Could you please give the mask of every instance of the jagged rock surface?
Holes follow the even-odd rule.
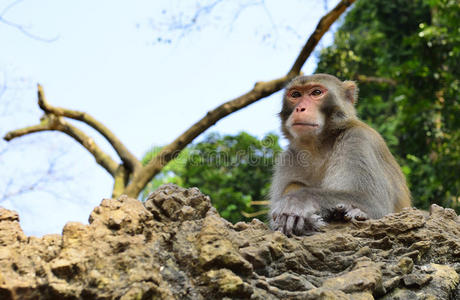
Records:
[[[343,224],[331,224],[326,232],[306,237],[289,238],[280,233],[269,230],[266,225],[257,220],[233,225],[221,218],[211,206],[209,198],[195,188],[185,190],[173,185],[166,185],[157,190],[145,203],[123,196],[118,199],[106,199],[91,213],[89,226],[70,221],[64,228],[62,235],[47,235],[41,238],[25,236],[20,227],[18,215],[12,211],[0,208],[0,299],[257,299],[460,299],[459,277],[460,269],[460,223],[454,211],[433,206],[429,215],[418,210],[411,209],[376,220]]]

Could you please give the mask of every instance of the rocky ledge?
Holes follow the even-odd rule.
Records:
[[[195,188],[183,189],[173,185],[165,185],[152,194],[144,204],[135,199],[123,196],[118,199],[105,199],[91,214],[88,225],[72,222],[65,226],[61,235],[46,235],[41,238],[25,236],[20,227],[18,213],[0,208],[0,299],[269,299],[460,299],[460,223],[454,211],[433,205],[429,214],[415,209],[408,209],[400,213],[389,215],[379,220],[329,225],[325,232],[311,236],[289,238],[278,232],[273,232],[263,223],[257,220],[233,225],[220,217],[210,204],[210,199]]]

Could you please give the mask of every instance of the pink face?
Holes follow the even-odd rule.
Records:
[[[319,108],[324,98],[328,92],[327,88],[320,84],[315,83],[311,83],[304,86],[295,86],[289,89],[286,94],[286,100],[292,105],[293,110],[286,123],[286,125],[290,133],[295,137],[312,135],[316,135],[320,133],[324,125],[324,117]]]

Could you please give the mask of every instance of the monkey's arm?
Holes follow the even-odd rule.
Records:
[[[270,225],[273,230],[277,230],[289,235],[293,233],[299,235],[308,235],[318,231],[325,224],[320,216],[315,213],[319,211],[320,207],[316,202],[310,201],[310,202],[295,196],[297,192],[306,186],[305,181],[305,170],[298,164],[292,158],[297,156],[289,149],[282,153],[278,159],[271,187],[270,196],[270,211],[269,215]]]

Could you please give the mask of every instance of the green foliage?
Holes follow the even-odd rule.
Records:
[[[460,40],[460,4],[458,0],[359,0],[347,16],[336,33],[334,45],[321,52],[317,72],[325,72],[335,74],[342,79],[355,78],[362,75],[391,78],[397,81],[397,86],[370,84],[360,84],[360,102],[357,107],[360,116],[383,135],[402,166],[403,171],[408,178],[415,205],[425,209],[432,203],[453,207],[459,211],[460,169]]]
[[[141,194],[141,198],[145,200],[150,192],[154,191],[156,189],[160,186],[167,183],[173,183],[183,187],[184,183],[181,177],[177,175],[183,173],[185,166],[189,153],[189,148],[185,148],[178,156],[177,158],[169,162],[162,170],[152,181],[148,183],[148,184]],[[145,165],[154,157],[161,151],[162,147],[155,146],[144,156],[142,160],[142,164]]]
[[[216,133],[208,135],[205,140],[187,147],[185,154],[181,154],[175,164],[169,164],[148,186],[144,191],[144,197],[160,185],[168,182],[172,182],[184,187],[199,187],[203,193],[210,195],[213,204],[222,216],[232,222],[247,220],[240,212],[250,213],[261,209],[264,207],[250,205],[252,201],[267,200],[273,166],[275,157],[281,150],[278,141],[278,136],[269,134],[260,140],[244,132],[242,132],[234,136],[229,135],[221,136]],[[155,149],[146,155],[143,161],[149,161],[159,150]],[[264,218],[264,214],[258,217]]]

